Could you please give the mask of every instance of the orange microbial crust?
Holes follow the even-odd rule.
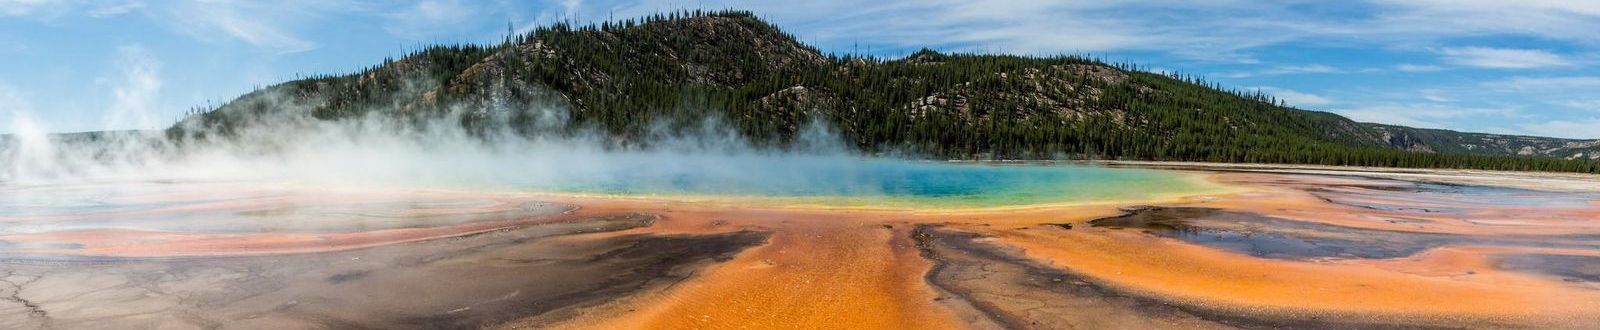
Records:
[[[745,232],[767,233],[765,242],[721,258],[678,268],[636,292],[541,315],[523,315],[498,326],[517,328],[869,328],[1056,327],[1130,323],[1189,327],[1282,326],[1600,327],[1600,276],[1586,260],[1600,260],[1600,205],[1585,197],[1547,198],[1544,192],[1484,189],[1349,177],[1223,172],[1192,172],[1233,189],[1227,193],[1174,200],[982,210],[884,210],[738,205],[729,203],[535,194],[444,192],[340,192],[337,199],[280,192],[242,200],[197,202],[137,210],[0,217],[0,222],[38,225],[61,230],[10,231],[0,236],[9,245],[0,255],[107,258],[237,256],[253,258],[389,247],[492,232],[576,222],[608,214],[649,214],[657,219],[645,225],[586,231],[553,239],[558,246],[654,237],[706,237]],[[103,228],[65,225],[80,220],[202,213],[224,217],[289,207],[319,211],[275,213],[268,219],[363,214],[364,227],[335,226],[325,230],[264,230]],[[1177,211],[1140,215],[1134,206],[1154,204]],[[1139,222],[1110,223],[1140,217],[1159,226],[1132,227]],[[141,199],[196,199],[195,195],[165,195]]]

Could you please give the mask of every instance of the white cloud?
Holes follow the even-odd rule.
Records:
[[[62,10],[69,5],[66,1],[52,0],[0,0],[0,15],[7,16],[21,16],[52,15],[57,14]]]
[[[1266,71],[1270,74],[1286,74],[1309,73],[1338,73],[1343,71],[1331,66],[1319,64],[1311,64],[1309,65],[1300,65],[1282,66]]]
[[[1563,120],[1555,120],[1537,123],[1521,124],[1517,126],[1522,132],[1532,135],[1579,139],[1600,139],[1600,118],[1587,118],[1585,119]]]
[[[144,3],[139,1],[114,1],[56,0],[0,0],[0,16],[27,17],[46,21],[50,21],[74,14],[81,14],[97,18],[102,18],[120,15],[144,7]]]
[[[1360,122],[1366,122],[1399,125],[1424,128],[1457,129],[1452,127],[1454,120],[1477,117],[1512,117],[1520,115],[1520,111],[1513,108],[1490,108],[1458,107],[1444,104],[1430,103],[1415,103],[1409,104],[1392,103],[1331,110],[1330,111]]]
[[[976,1],[958,0],[812,1],[652,0],[544,0],[547,12],[520,23],[529,24],[576,16],[588,20],[631,17],[696,7],[711,9],[734,8],[750,9],[811,40],[835,48],[856,44],[909,51],[926,45],[965,51],[1008,52],[1041,54],[1143,50],[1166,52],[1183,58],[1246,64],[1259,62],[1249,53],[1256,48],[1285,43],[1437,43],[1457,38],[1488,35],[1519,35],[1600,43],[1600,21],[1600,6],[1593,1],[1532,0],[1518,1],[1476,0],[1372,0],[1342,5],[1369,7],[1372,16],[1328,15],[1299,2],[1263,2],[1228,0],[1189,1],[1167,0],[1102,2],[1025,0]],[[174,17],[186,31],[212,39],[226,37],[282,52],[303,51],[317,47],[293,28],[329,9],[377,6],[393,3],[295,0],[280,2],[200,0],[184,2],[150,2],[150,6],[177,7]],[[402,10],[386,12],[385,28],[398,36],[417,37],[439,29],[448,29],[477,15],[489,2],[453,0],[408,1]],[[79,2],[51,0],[0,0],[0,14],[19,15]],[[89,8],[90,16],[104,16],[136,9],[145,2],[134,0]],[[1554,54],[1545,53],[1531,62],[1468,62],[1517,67],[1547,65]],[[1408,72],[1435,71],[1432,66],[1414,65],[1399,68]]]
[[[1564,100],[1552,102],[1554,104],[1574,109],[1596,111],[1600,111],[1600,99],[1582,99],[1578,100]]]
[[[1272,87],[1255,87],[1247,89],[1256,89],[1271,95],[1292,105],[1297,106],[1306,106],[1323,105],[1333,103],[1332,100],[1322,96],[1288,89]]]
[[[1434,102],[1443,103],[1453,102],[1458,101],[1454,98],[1446,95],[1445,91],[1437,89],[1423,89],[1416,92],[1418,96],[1426,100]]]
[[[924,46],[967,52],[1046,54],[1143,50],[1167,52],[1184,58],[1235,63],[1254,63],[1258,61],[1241,50],[1293,39],[1294,34],[1285,32],[1279,21],[1258,19],[1278,15],[1278,6],[1231,0],[1115,2],[1017,0],[983,1],[947,0],[821,1],[776,1],[746,2],[722,0],[707,0],[690,3],[677,0],[642,0],[638,1],[584,1],[576,8],[569,8],[555,18],[571,17],[574,12],[582,11],[583,19],[603,18],[607,16],[632,17],[688,8],[724,9],[729,8],[748,9],[800,35],[806,41],[835,49],[849,49],[853,45],[909,52]],[[1235,20],[1197,19],[1171,19],[1175,17],[1212,17],[1233,14],[1249,17]]]
[[[1392,36],[1436,40],[1458,37],[1500,35],[1518,35],[1560,40],[1590,42],[1600,41],[1600,35],[1592,32],[1600,30],[1600,2],[1592,1],[1554,0],[1371,0],[1380,9],[1376,18],[1368,22],[1357,22],[1359,26],[1370,26],[1361,32],[1368,35],[1386,33]]]
[[[88,11],[87,15],[91,17],[100,18],[105,18],[118,16],[147,7],[145,3],[141,1],[127,1],[127,2],[103,4]]]
[[[928,45],[972,51],[1003,51],[1025,53],[1098,52],[1133,50],[1162,51],[1185,58],[1248,64],[1256,61],[1249,52],[1260,47],[1285,43],[1409,45],[1438,44],[1464,37],[1514,35],[1600,43],[1600,24],[1593,1],[1530,0],[1526,1],[1472,0],[1374,0],[1334,5],[1367,7],[1371,16],[1330,15],[1322,11],[1304,9],[1320,5],[1300,2],[1210,1],[1124,1],[1116,2],[1017,0],[994,1],[930,0],[925,1],[891,0],[866,2],[840,1],[769,2],[744,3],[733,1],[704,0],[692,5],[676,0],[586,2],[579,8],[566,8],[567,12],[603,13],[615,9],[619,16],[633,16],[685,8],[747,8],[829,46],[865,43],[910,49]],[[1414,66],[1410,69],[1434,70],[1426,66]]]
[[[1287,65],[1274,67],[1257,71],[1248,71],[1225,73],[1218,74],[1220,76],[1230,78],[1244,78],[1260,76],[1285,75],[1296,74],[1324,74],[1343,73],[1347,71],[1334,67],[1321,64],[1308,64],[1304,65]]]
[[[280,2],[216,0],[167,1],[115,0],[106,3],[77,0],[0,0],[0,18],[15,16],[38,17],[63,12],[92,17],[144,12],[184,34],[208,41],[252,46],[269,52],[290,53],[315,49],[329,26],[375,26],[395,35],[429,40],[488,15],[507,15],[518,24],[539,25],[565,18],[592,20],[633,17],[688,8],[749,9],[802,39],[830,50],[849,50],[851,44],[909,52],[926,45],[948,50],[1047,54],[1081,52],[1136,52],[1138,59],[1155,58],[1159,65],[1192,70],[1189,60],[1258,64],[1255,51],[1275,44],[1376,51],[1380,57],[1391,52],[1430,52],[1442,58],[1438,63],[1412,58],[1386,63],[1325,62],[1333,65],[1274,62],[1268,64],[1222,66],[1217,71],[1241,70],[1226,76],[1306,75],[1321,94],[1334,90],[1319,85],[1333,78],[1309,75],[1362,72],[1373,65],[1400,72],[1480,73],[1456,66],[1505,69],[1544,68],[1591,70],[1600,29],[1600,1],[1516,0],[1372,0],[1328,5],[1353,9],[1354,15],[1322,10],[1326,2],[1217,0],[1087,1],[1003,0],[760,1],[702,0],[569,0],[513,1],[423,0],[399,2],[368,2],[364,0],[287,0]],[[1482,75],[1489,83],[1459,82],[1487,94],[1451,88],[1451,93],[1412,92],[1416,87],[1383,88],[1407,95],[1390,98],[1389,111],[1460,109],[1439,104],[1459,102],[1463,105],[1509,95],[1512,100],[1500,104],[1536,104],[1563,111],[1593,97],[1591,90],[1600,86],[1600,77],[1583,70],[1571,77],[1519,77],[1495,80],[1501,72]],[[1338,93],[1340,100],[1294,91],[1278,91],[1273,94],[1299,105],[1352,104],[1357,93]],[[1394,117],[1417,122],[1441,121],[1439,114],[1378,114],[1374,106],[1345,109],[1371,118]],[[1517,49],[1493,42],[1504,36],[1532,36],[1542,43],[1566,44],[1544,49]],[[1450,47],[1460,40],[1473,40],[1486,47]],[[242,55],[227,49],[202,49],[228,56]],[[521,14],[507,9],[537,3]],[[284,77],[282,72],[269,72],[261,76]],[[1341,78],[1333,83],[1362,83]],[[0,54],[9,45],[0,41]],[[1257,82],[1285,86],[1289,83]]]
[[[633,17],[689,8],[723,9],[730,8],[748,9],[824,48],[851,50],[853,45],[909,52],[926,45],[956,51],[1040,54],[1154,51],[1184,59],[1241,64],[1258,64],[1254,51],[1263,47],[1288,43],[1343,47],[1372,45],[1422,51],[1424,45],[1446,45],[1461,38],[1512,35],[1600,43],[1600,23],[1592,1],[1533,0],[1521,1],[1475,0],[1380,0],[1337,2],[1211,0],[1083,1],[1016,0],[979,1],[961,0],[800,1],[668,0],[545,0],[549,12],[540,14],[540,22],[561,19],[599,20],[608,17]],[[1436,72],[1443,67],[1412,64],[1397,68],[1406,72]],[[1353,7],[1364,14],[1331,14],[1320,7]],[[1245,72],[1234,75],[1253,76],[1264,73]]]
[[[1472,67],[1498,69],[1527,69],[1572,66],[1572,62],[1563,56],[1542,50],[1532,49],[1519,49],[1476,47],[1441,48],[1438,53],[1444,56],[1445,60],[1453,64]]]
[[[1596,99],[1595,90],[1600,90],[1600,76],[1549,76],[1541,77],[1517,76],[1507,78],[1483,82],[1480,89],[1502,93],[1506,95],[1562,107],[1584,110],[1600,110],[1600,99]]]
[[[1548,91],[1596,88],[1600,88],[1600,76],[1562,76],[1560,77],[1514,77],[1485,83],[1486,87],[1493,89],[1510,90],[1544,90]]]
[[[233,39],[282,54],[307,51],[317,48],[316,43],[299,36],[294,30],[314,28],[314,22],[331,12],[363,10],[362,4],[345,1],[292,1],[276,2],[230,1],[213,0],[176,3],[169,8],[169,18],[180,32],[205,40]]]
[[[421,38],[427,35],[444,31],[454,31],[461,23],[473,18],[478,10],[471,5],[455,0],[426,0],[385,15],[388,20],[385,29],[389,32],[398,36],[410,38]]]
[[[1405,64],[1399,64],[1394,66],[1394,69],[1399,71],[1415,73],[1428,72],[1435,72],[1444,70],[1445,68],[1441,66],[1433,65]]]

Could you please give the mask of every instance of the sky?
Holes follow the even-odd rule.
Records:
[[[248,91],[306,75],[353,72],[434,43],[497,43],[509,30],[519,32],[560,21],[587,23],[695,8],[748,10],[826,52],[902,56],[926,46],[939,51],[1036,55],[1081,54],[1166,71],[1204,76],[1229,88],[1264,91],[1302,109],[1334,112],[1360,121],[1479,132],[1600,139],[1600,1],[1544,0],[1441,0],[1267,1],[1197,0],[1108,1],[840,0],[784,1],[664,0],[449,1],[288,0],[284,1],[0,0],[0,134],[28,128],[59,132],[167,127],[193,106],[218,105]]]

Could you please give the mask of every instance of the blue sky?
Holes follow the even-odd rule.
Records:
[[[1301,108],[1339,113],[1363,121],[1470,131],[1600,139],[1600,1],[1518,0],[1233,1],[1229,0],[1083,1],[882,0],[867,2],[838,0],[753,2],[709,0],[557,1],[142,1],[0,0],[0,133],[31,125],[58,132],[109,129],[166,127],[190,106],[221,103],[252,89],[309,74],[351,72],[432,43],[495,43],[510,28],[521,31],[560,20],[591,22],[682,9],[748,9],[825,51],[903,55],[924,46],[947,51],[1032,54],[1076,53],[1141,64],[1154,69],[1199,74],[1233,88],[1266,90]]]

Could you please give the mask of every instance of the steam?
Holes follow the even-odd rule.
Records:
[[[1083,168],[958,166],[861,155],[853,151],[827,126],[815,121],[802,127],[788,144],[755,144],[719,117],[675,118],[654,124],[641,140],[620,141],[606,131],[571,126],[568,107],[558,102],[511,103],[502,91],[492,88],[481,97],[426,111],[413,111],[419,92],[382,102],[358,116],[325,120],[313,115],[324,99],[280,94],[271,89],[242,97],[225,109],[184,120],[165,131],[120,131],[50,135],[38,124],[22,115],[0,146],[0,199],[45,198],[44,206],[60,202],[21,191],[40,186],[81,184],[97,194],[133,182],[155,183],[159,187],[182,187],[165,183],[218,182],[365,189],[456,189],[478,191],[531,191],[627,194],[795,197],[822,204],[905,205],[923,203],[977,207],[1142,197],[1161,192],[1191,192],[1203,189],[1181,178],[1131,170]],[[425,82],[401,90],[431,91]]]
[[[347,186],[463,187],[556,190],[615,191],[655,187],[696,190],[800,184],[851,173],[865,160],[854,156],[824,124],[806,125],[793,144],[785,147],[757,147],[716,117],[690,119],[698,126],[670,129],[662,124],[648,134],[649,146],[618,147],[603,131],[567,129],[567,108],[559,105],[537,104],[511,105],[497,99],[476,106],[458,105],[446,113],[423,120],[401,120],[387,108],[368,112],[366,117],[325,121],[310,117],[311,107],[281,95],[263,96],[271,110],[248,115],[245,123],[223,130],[194,119],[177,124],[182,134],[170,135],[162,131],[123,131],[51,135],[35,121],[19,115],[0,150],[1,184],[20,185],[91,181],[265,181]],[[514,113],[531,115],[533,124],[511,124]],[[488,122],[468,129],[461,123],[469,116]]]
[[[45,171],[52,165],[50,161],[55,153],[53,145],[48,139],[45,128],[34,119],[30,113],[29,105],[10,86],[0,84],[0,112],[8,115],[11,123],[9,129],[12,135],[0,136],[0,160],[8,165],[0,172],[0,182],[10,181],[10,178],[23,176],[27,173],[35,173]]]
[[[36,122],[29,114],[20,110],[13,110],[11,116],[13,123],[11,129],[14,134],[7,142],[12,145],[11,150],[7,154],[6,161],[11,165],[0,180],[23,176],[33,173],[45,172],[54,166],[53,160],[56,153],[54,146],[48,139],[41,125]]]
[[[146,49],[138,45],[127,45],[118,48],[117,66],[121,69],[120,76],[112,89],[114,103],[110,108],[104,124],[106,130],[124,129],[130,127],[145,129],[153,128],[156,124],[151,116],[154,100],[163,84],[157,73],[160,67],[160,62],[150,55]]]

